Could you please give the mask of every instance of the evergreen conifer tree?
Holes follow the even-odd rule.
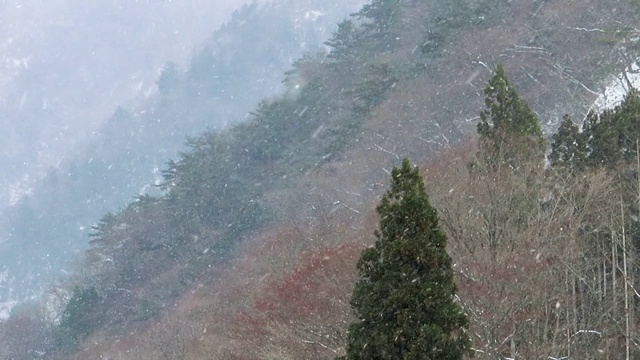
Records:
[[[329,58],[334,60],[339,63],[350,62],[354,62],[356,58],[355,50],[356,46],[356,35],[357,31],[354,22],[348,19],[340,23],[337,30],[325,44],[331,48],[331,52],[326,56]]]
[[[551,165],[555,167],[575,168],[582,169],[585,165],[588,153],[587,148],[586,139],[568,115],[565,115],[556,133],[552,136],[551,152],[550,157]]]
[[[370,22],[364,24],[365,29],[377,33],[383,33],[388,32],[391,26],[401,18],[402,0],[372,0],[371,3],[364,5],[361,10],[354,15],[358,17],[370,20]]]
[[[446,251],[446,236],[439,227],[437,212],[430,204],[420,173],[405,158],[401,168],[393,169],[391,188],[383,197],[377,211],[380,217],[380,229],[375,234],[377,239],[374,246],[363,251],[357,266],[360,276],[352,294],[351,303],[358,320],[350,325],[345,360],[400,359],[460,359],[469,352],[470,341],[465,331],[468,325],[468,319],[454,299],[456,289],[452,267],[452,261]]]
[[[95,287],[85,288],[77,287],[73,289],[73,294],[62,314],[59,325],[60,331],[58,340],[59,346],[73,346],[84,339],[87,336],[99,325],[95,313],[95,307],[99,304],[100,298]]]
[[[606,110],[598,114],[593,112],[589,113],[584,125],[584,137],[589,140],[587,146],[589,150],[588,161],[590,166],[598,166],[602,165],[612,167],[622,162],[632,161],[636,158],[637,142],[640,138],[640,96],[639,90],[632,89],[625,97],[623,102],[614,108]]]
[[[480,113],[480,120],[477,130],[480,137],[480,159],[491,168],[496,169],[504,165],[517,168],[520,163],[535,158],[539,158],[542,165],[546,144],[537,117],[525,101],[521,99],[516,91],[509,82],[502,65],[498,65],[495,74],[489,82],[485,90],[486,100],[485,98],[486,109]]]

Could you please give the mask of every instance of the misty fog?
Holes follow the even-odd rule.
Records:
[[[640,1],[457,0],[313,0],[195,1],[161,0],[34,1],[0,0],[0,269],[0,359],[28,360],[113,359],[273,359],[468,358],[467,354],[488,359],[639,358],[640,295],[640,91]]]
[[[232,11],[246,1],[239,0],[205,1],[59,1],[3,1],[0,5],[0,122],[4,138],[0,144],[3,156],[0,186],[3,190],[0,200],[0,207],[9,202],[15,202],[48,167],[59,164],[62,157],[78,143],[87,138],[117,106],[140,96],[148,96],[163,64],[168,61],[183,63],[188,60],[194,47],[206,38],[229,17]]]
[[[273,27],[272,36],[263,30],[253,31],[244,19],[232,18],[259,11],[246,7],[249,2],[240,0],[214,1],[85,1],[58,0],[54,1],[0,1],[0,130],[2,134],[0,178],[0,303],[47,290],[50,281],[72,271],[75,259],[86,244],[91,227],[104,213],[116,210],[134,196],[153,188],[163,167],[183,146],[186,138],[209,128],[219,128],[232,121],[241,121],[260,99],[282,91],[281,76],[303,52],[320,50],[338,21],[357,9],[363,1],[350,1],[337,4],[308,0],[271,2],[272,13],[282,17],[265,18],[263,25]],[[209,54],[231,71],[242,73],[221,73],[226,85],[220,85],[218,98],[207,106],[208,115],[176,114],[157,131],[139,122],[155,122],[150,110],[159,105],[158,83],[169,65],[184,73],[199,60],[207,61]],[[272,47],[260,49],[261,56],[240,55],[237,51],[251,52],[239,42],[228,43],[230,38],[271,37]],[[116,121],[120,115],[129,122],[121,124]]]

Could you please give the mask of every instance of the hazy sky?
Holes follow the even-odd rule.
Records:
[[[149,91],[164,63],[169,60],[184,64],[188,60],[194,48],[230,17],[231,12],[248,1],[240,0],[191,0],[187,1],[155,0],[1,0],[0,5],[0,125],[2,160],[0,164],[0,204],[5,202],[11,193],[21,192],[14,184],[28,184],[37,173],[57,163],[62,155],[93,131],[103,119],[107,118],[115,107]],[[6,189],[7,184],[13,184],[14,189]]]

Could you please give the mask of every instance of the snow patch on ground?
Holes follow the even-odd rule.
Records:
[[[598,97],[592,106],[591,110],[599,112],[608,109],[612,109],[620,104],[630,89],[629,83],[633,88],[640,89],[640,67],[637,62],[635,62],[625,70],[625,72],[613,76],[606,87],[604,92]]]
[[[18,303],[15,301],[7,301],[5,302],[0,302],[0,320],[4,320],[8,319],[11,312],[11,309]]]

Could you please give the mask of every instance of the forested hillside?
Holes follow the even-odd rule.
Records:
[[[353,9],[358,2],[349,2],[336,6],[317,1],[292,1],[262,5],[255,2],[238,9],[227,23],[196,49],[186,67],[170,62],[165,65],[157,80],[155,92],[133,99],[116,110],[97,131],[81,141],[71,156],[59,158],[59,166],[50,168],[48,174],[33,187],[32,191],[14,206],[4,209],[0,218],[0,272],[0,314],[4,312],[1,304],[10,300],[20,301],[46,293],[51,282],[73,271],[76,254],[86,250],[91,226],[106,212],[119,210],[139,194],[158,194],[157,186],[161,181],[161,172],[167,161],[185,149],[184,137],[197,135],[207,128],[214,132],[245,119],[258,101],[283,91],[282,73],[291,68],[291,61],[304,52],[317,52],[334,27],[334,21],[346,12],[340,9]]]
[[[188,138],[186,150],[163,166],[158,194],[139,196],[125,207],[103,216],[91,233],[91,248],[83,255],[81,267],[53,315],[37,305],[17,308],[0,329],[0,336],[8,346],[0,354],[6,358],[91,359],[310,359],[357,358],[357,350],[371,346],[370,357],[410,347],[408,332],[388,338],[354,339],[352,306],[362,315],[358,293],[378,271],[392,274],[381,278],[409,286],[435,280],[432,273],[416,269],[413,281],[404,280],[413,269],[401,262],[374,261],[383,238],[399,256],[420,253],[407,234],[426,234],[434,244],[448,244],[428,261],[447,265],[441,275],[456,282],[437,293],[465,314],[454,321],[470,339],[459,344],[479,358],[630,358],[638,356],[638,218],[640,214],[640,127],[640,96],[633,90],[617,108],[586,114],[603,83],[637,58],[638,3],[625,1],[560,2],[513,0],[410,1],[374,0],[340,24],[323,51],[312,52],[299,59],[284,76],[285,92],[260,102],[249,117],[219,132],[212,129]],[[214,74],[192,78],[169,65],[159,80],[163,103],[185,119],[193,108],[171,103],[171,96],[185,96],[183,101],[216,101],[208,81],[217,81]],[[386,228],[403,222],[393,201],[405,204],[398,192],[398,169],[391,170],[406,156],[421,165],[425,194],[414,186],[402,194],[415,194],[429,218],[412,229]],[[412,318],[407,309],[388,313],[385,319]],[[405,161],[401,172],[422,185]],[[384,195],[391,174],[392,190]]]

